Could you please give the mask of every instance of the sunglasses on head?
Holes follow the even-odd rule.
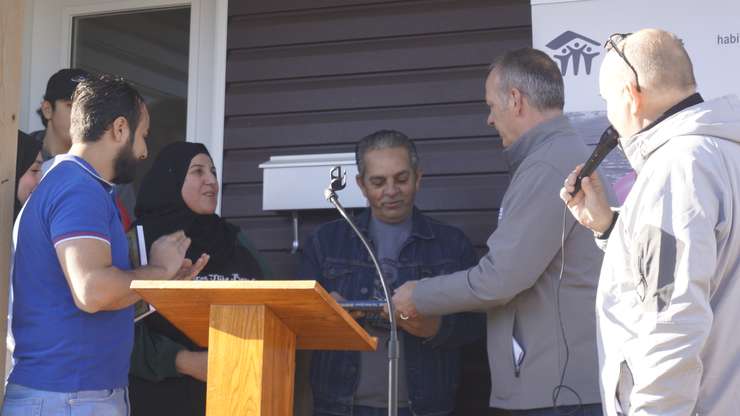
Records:
[[[624,53],[624,48],[620,49],[618,48],[618,44],[628,37],[632,33],[617,33],[610,35],[604,45],[604,46],[607,51],[614,50],[621,58],[632,71],[635,77],[637,91],[641,93],[641,87],[640,87],[638,74],[635,68],[629,61]]]

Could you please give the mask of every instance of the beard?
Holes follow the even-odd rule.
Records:
[[[135,140],[134,133],[132,132],[128,141],[117,155],[114,161],[114,175],[112,181],[115,184],[127,184],[133,182],[135,177],[136,167],[138,163],[138,160],[134,154],[133,148],[134,140]]]

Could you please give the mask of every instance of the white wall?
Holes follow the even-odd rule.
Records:
[[[582,39],[574,39],[570,45],[580,41],[579,48],[585,44],[593,49],[587,53],[599,53],[594,57],[590,74],[586,74],[583,59],[580,63],[579,74],[574,76],[572,58],[565,79],[566,88],[566,111],[584,111],[605,110],[604,104],[598,92],[598,71],[604,54],[603,43],[613,33],[633,32],[643,28],[653,27],[668,30],[682,38],[693,62],[700,91],[706,100],[731,93],[740,94],[740,20],[740,0],[619,0],[531,0],[532,8],[533,46],[547,52],[557,61],[556,55],[562,54],[562,47],[554,51],[546,45],[565,32],[570,31],[596,41],[596,46]]]

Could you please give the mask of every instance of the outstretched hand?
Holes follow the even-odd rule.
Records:
[[[579,223],[597,233],[603,233],[608,229],[612,222],[613,214],[608,202],[606,192],[597,172],[592,173],[591,175],[582,179],[581,184],[581,189],[574,195],[570,195],[575,189],[576,178],[584,165],[579,165],[572,171],[564,181],[564,185],[560,191],[560,197],[565,202],[573,216]]]
[[[396,321],[399,327],[405,331],[415,336],[423,338],[430,338],[438,333],[441,323],[441,317],[437,316],[423,316],[417,312],[412,295],[418,281],[408,281],[395,290],[392,299],[396,315]],[[387,306],[384,310],[387,315]]]
[[[191,243],[191,239],[187,237],[183,231],[178,231],[171,234],[165,235],[157,239],[152,245],[150,251],[150,266],[163,268],[164,272],[162,279],[167,280],[173,279],[178,280],[185,280],[194,278],[204,268],[208,261],[209,257],[207,254],[203,254],[194,264],[188,259],[185,256]]]
[[[406,320],[417,317],[419,315],[412,297],[414,289],[417,285],[417,281],[408,281],[396,289],[395,289],[392,298],[393,305],[396,313],[401,319]]]
[[[194,264],[190,259],[186,258],[183,259],[181,267],[173,277],[172,280],[191,280],[195,278],[203,269],[207,264],[210,258],[208,254],[202,254]]]

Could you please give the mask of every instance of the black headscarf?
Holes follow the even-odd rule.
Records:
[[[18,129],[17,144],[16,171],[15,178],[16,197],[14,200],[14,219],[17,217],[22,207],[21,203],[17,198],[17,191],[20,179],[34,163],[42,147],[42,143],[36,140],[27,134],[19,130]]]
[[[149,171],[144,178],[136,201],[135,212],[137,219],[136,224],[143,225],[148,252],[152,243],[159,237],[182,229],[192,241],[186,256],[194,262],[203,253],[210,254],[210,260],[201,275],[216,274],[227,276],[237,274],[244,278],[254,278],[261,274],[256,259],[247,252],[238,242],[239,228],[227,222],[215,214],[207,215],[196,214],[189,209],[182,198],[181,190],[191,161],[198,154],[210,155],[204,145],[198,143],[182,142],[174,142],[162,149]]]
[[[263,277],[258,261],[251,251],[240,242],[238,228],[216,215],[199,215],[190,210],[182,198],[182,187],[192,159],[199,154],[210,155],[203,144],[176,142],[163,147],[143,181],[138,195],[135,211],[138,218],[136,224],[143,225],[148,252],[155,240],[161,236],[182,229],[192,241],[186,256],[194,261],[203,253],[210,254],[210,260],[200,275],[209,278],[225,277],[258,278]],[[190,377],[169,378],[156,382],[136,376],[138,368],[145,374],[150,372],[150,361],[162,360],[170,352],[158,349],[150,341],[137,337],[129,386],[133,413],[144,416],[166,414],[189,415],[203,415],[205,411],[206,385]],[[160,315],[155,313],[139,322],[145,330],[162,335],[191,350],[202,350]],[[158,367],[170,365],[159,362]]]

